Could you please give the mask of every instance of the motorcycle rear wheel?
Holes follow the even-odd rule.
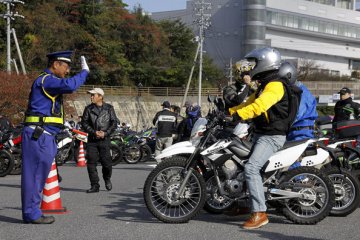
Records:
[[[206,184],[206,195],[207,193],[206,200],[204,206],[204,210],[212,214],[220,214],[229,209],[233,207],[235,200],[231,199],[228,199],[222,196],[221,195],[218,189],[218,188],[214,174],[212,172],[208,172],[210,173],[205,174]]]
[[[5,176],[11,172],[14,166],[14,159],[12,154],[8,151],[3,149],[3,150],[0,151],[0,177],[4,177]]]
[[[335,190],[335,204],[330,213],[331,215],[336,216],[346,216],[355,211],[358,207],[360,203],[360,185],[359,181],[356,176],[349,171],[344,169],[341,170],[337,167],[334,167],[324,170],[324,173],[329,176],[330,180],[333,182]]]
[[[145,162],[150,160],[152,156],[152,151],[150,147],[146,144],[144,145],[142,145],[141,148],[141,152],[142,158],[141,156],[140,162]]]
[[[328,216],[335,202],[334,186],[330,179],[323,173],[312,167],[299,167],[289,171],[280,180],[281,184],[285,182],[304,184],[311,184],[313,187],[296,187],[300,190],[296,191],[316,198],[314,199],[302,199],[294,198],[285,200],[282,209],[284,216],[291,221],[298,224],[315,224],[319,222],[323,219]]]
[[[178,199],[174,198],[185,177],[184,173],[186,162],[180,157],[174,156],[158,164],[156,168],[149,174],[145,182],[143,196],[148,210],[158,219],[163,222],[170,223],[183,223],[187,222],[199,214],[204,205],[206,196],[205,186],[205,182],[202,176],[195,170],[193,170],[185,188],[184,194]]]

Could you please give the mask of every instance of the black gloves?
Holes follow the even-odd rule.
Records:
[[[237,112],[236,112],[232,114],[232,121],[234,122],[238,122],[242,120],[240,116],[239,116]]]

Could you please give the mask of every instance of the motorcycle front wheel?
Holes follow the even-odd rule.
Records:
[[[112,166],[114,166],[118,164],[123,160],[122,157],[123,159],[122,149],[116,144],[111,143],[110,148],[110,153],[112,161]]]
[[[193,170],[185,186],[184,192],[178,199],[176,196],[183,181],[186,174],[185,169],[186,162],[181,158],[175,156],[158,164],[156,168],[149,174],[145,182],[143,194],[146,206],[151,213],[159,220],[168,223],[183,223],[187,222],[199,214],[204,205],[206,196],[205,186],[205,182],[202,176],[195,170]]]
[[[123,148],[123,157],[124,161],[128,163],[129,164],[135,164],[139,162],[142,156],[141,151],[141,147],[137,144],[132,144],[130,145],[125,145]]]
[[[11,153],[6,150],[1,150],[0,153],[0,177],[4,177],[5,176],[11,172],[14,166],[14,159]]]
[[[21,148],[18,148],[13,150],[12,154],[14,158],[14,166],[11,172],[10,171],[10,175],[20,175],[22,170],[22,161],[21,152]]]
[[[299,167],[287,172],[280,181],[280,183],[285,183],[284,190],[301,193],[308,198],[292,198],[285,200],[282,209],[284,216],[291,221],[298,224],[315,224],[319,222],[323,219],[328,216],[335,202],[334,186],[330,179],[323,173],[312,167]]]

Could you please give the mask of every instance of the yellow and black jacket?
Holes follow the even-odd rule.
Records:
[[[288,95],[284,86],[281,80],[275,80],[277,79],[261,83],[257,91],[250,96],[247,101],[235,107],[228,109],[231,115],[236,112],[244,120],[253,119],[255,126],[255,133],[258,133],[266,135],[286,135],[288,130],[287,119],[289,115],[289,104]]]

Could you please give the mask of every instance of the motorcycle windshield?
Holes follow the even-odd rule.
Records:
[[[195,123],[192,129],[190,138],[190,142],[195,146],[197,146],[200,141],[200,140],[203,135],[198,133],[203,132],[206,130],[206,126],[208,122],[209,121],[205,118],[199,118]]]

